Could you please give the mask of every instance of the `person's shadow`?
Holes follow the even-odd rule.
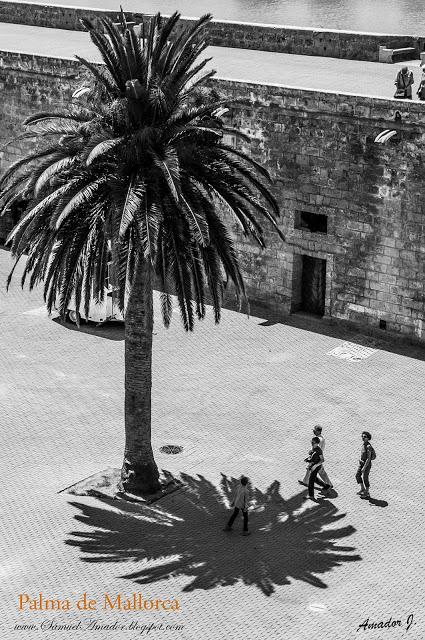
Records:
[[[276,585],[287,585],[293,580],[301,580],[325,589],[324,574],[347,562],[361,561],[353,546],[340,546],[337,542],[351,535],[355,530],[351,525],[334,528],[344,517],[332,503],[326,501],[298,512],[304,501],[302,492],[285,501],[279,493],[280,485],[276,480],[264,493],[257,489],[251,491],[257,505],[249,515],[250,537],[241,537],[242,516],[236,521],[232,532],[226,533],[222,531],[232,511],[226,509],[238,480],[223,475],[219,488],[201,476],[194,477],[182,474],[183,488],[151,505],[101,499],[99,507],[71,502],[79,511],[76,519],[92,527],[91,531],[73,531],[67,544],[79,547],[84,554],[83,560],[87,562],[131,562],[132,570],[120,578],[131,579],[140,584],[146,584],[176,576],[187,576],[187,583],[182,591],[232,585],[240,581],[247,585],[255,585],[266,595],[273,594]],[[103,508],[102,503],[113,506],[114,510]]]
[[[388,506],[388,502],[385,500],[378,499],[370,497],[369,498],[365,498],[372,506],[376,506],[379,507],[384,508]]]

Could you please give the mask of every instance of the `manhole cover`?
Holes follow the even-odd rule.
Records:
[[[165,445],[159,448],[161,452],[166,454],[173,455],[181,453],[183,451],[183,447],[182,446],[172,445]]]

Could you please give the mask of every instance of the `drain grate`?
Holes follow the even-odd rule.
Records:
[[[184,450],[182,446],[174,445],[165,445],[161,447],[160,448],[160,452],[170,455],[175,455],[180,453]]]

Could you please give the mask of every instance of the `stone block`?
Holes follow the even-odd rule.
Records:
[[[388,63],[392,64],[393,62],[393,49],[388,49],[387,47],[383,46],[379,46],[378,57],[378,61],[381,63]]]

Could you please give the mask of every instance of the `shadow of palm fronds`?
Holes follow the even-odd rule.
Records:
[[[301,580],[321,588],[327,588],[322,576],[346,562],[360,561],[360,557],[352,546],[341,546],[337,543],[356,531],[351,525],[334,528],[344,517],[328,500],[298,514],[304,500],[302,492],[285,501],[279,493],[280,485],[276,480],[264,493],[254,487],[252,492],[256,506],[250,514],[250,525],[253,535],[247,538],[240,537],[237,531],[238,521],[230,535],[221,531],[230,513],[226,508],[237,480],[223,476],[219,488],[201,476],[194,477],[182,474],[183,488],[151,506],[101,499],[101,506],[92,506],[74,502],[70,503],[81,511],[75,518],[91,527],[92,531],[73,531],[67,544],[80,547],[86,562],[140,562],[141,566],[121,577],[143,584],[164,580],[172,576],[187,576],[188,582],[183,590],[188,591],[231,585],[241,581],[247,585],[255,585],[266,595],[273,594],[276,585],[287,585],[292,580]]]

